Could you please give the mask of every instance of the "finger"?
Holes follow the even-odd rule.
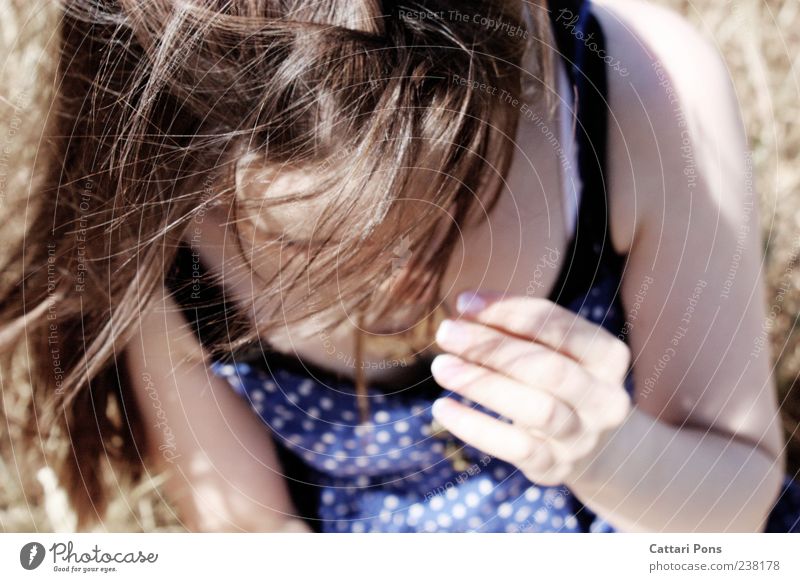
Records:
[[[517,466],[523,465],[531,471],[545,473],[554,465],[555,459],[544,441],[531,435],[519,427],[509,424],[461,404],[450,398],[441,398],[435,401],[432,411],[436,419],[453,435],[488,454]]]
[[[462,293],[458,299],[457,306],[460,313],[467,319],[503,330],[519,337],[539,342],[563,353],[581,363],[593,374],[602,379],[617,382],[623,381],[630,365],[631,357],[629,346],[604,328],[547,299],[521,296],[503,297],[497,294],[479,293]]]
[[[541,344],[506,334],[493,328],[465,320],[455,321],[448,320],[439,327],[436,340],[443,349],[467,361],[490,369],[528,386],[544,391],[558,398],[577,411],[587,410],[592,413],[580,415],[588,426],[601,427],[621,420],[627,412],[629,395],[618,385],[602,381],[587,372],[584,367],[572,359]]]
[[[587,395],[586,386],[592,378],[575,361],[543,345],[508,335],[489,327],[467,321],[447,321],[439,327],[436,337],[437,343],[446,351],[467,361],[493,370],[519,382],[547,392],[563,400],[573,406],[579,405]]]
[[[444,354],[436,357],[431,364],[431,371],[437,383],[511,420],[522,428],[535,430],[545,437],[566,438],[577,434],[581,426],[579,414],[561,400],[548,392],[531,387],[490,369],[470,363],[455,356]]]

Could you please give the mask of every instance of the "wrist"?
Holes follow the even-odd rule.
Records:
[[[655,421],[636,406],[631,406],[629,413],[617,427],[604,431],[599,437],[598,442],[593,451],[575,462],[564,484],[573,489],[588,492],[595,491],[600,488],[607,488],[612,486],[616,476],[624,471],[624,466],[631,461],[634,451],[637,447],[642,447],[647,433]]]

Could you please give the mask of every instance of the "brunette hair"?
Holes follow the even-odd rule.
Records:
[[[274,298],[302,285],[315,291],[334,288],[336,293],[308,295],[300,310],[281,301],[264,302],[265,319],[280,324],[323,312],[342,299],[360,309],[373,300],[370,290],[391,273],[393,247],[405,236],[412,247],[429,249],[411,256],[410,270],[420,274],[398,291],[435,303],[442,273],[465,222],[488,212],[496,201],[510,160],[519,110],[496,94],[522,96],[522,58],[529,47],[534,55],[525,73],[535,90],[549,76],[545,47],[550,44],[544,0],[529,3],[532,27],[525,27],[522,2],[508,0],[399,2],[375,0],[62,0],[56,95],[47,125],[47,155],[52,158],[41,187],[24,201],[32,215],[24,237],[1,268],[20,275],[0,285],[0,359],[10,361],[16,347],[26,342],[35,409],[29,415],[31,436],[58,430],[67,434],[73,446],[59,470],[83,528],[103,514],[108,499],[101,470],[105,458],[138,474],[144,435],[129,389],[121,355],[140,315],[152,307],[190,222],[212,204],[230,210],[235,232],[266,204],[285,204],[315,196],[332,196],[317,229],[321,241],[337,241],[287,264],[284,275],[262,281],[264,298]],[[269,200],[248,194],[241,181],[242,165],[314,172],[316,187],[306,193]],[[231,317],[203,323],[220,330],[210,352],[221,355],[252,341],[258,333],[230,303]],[[431,210],[411,212],[403,197],[411,186]],[[262,247],[239,250],[246,263],[253,252],[271,252],[283,243],[279,233]],[[443,232],[441,211],[452,217]]]

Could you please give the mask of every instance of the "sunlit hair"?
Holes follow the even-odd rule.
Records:
[[[144,436],[120,356],[140,314],[150,310],[174,262],[178,246],[191,222],[211,205],[230,209],[230,229],[254,222],[266,205],[291,204],[308,197],[326,196],[330,201],[314,226],[315,250],[285,264],[282,276],[259,280],[262,318],[279,326],[327,311],[335,301],[362,310],[373,301],[372,291],[392,273],[392,250],[402,236],[422,252],[414,253],[407,268],[416,275],[396,290],[407,297],[436,302],[444,268],[466,222],[481,219],[494,206],[509,165],[519,110],[497,94],[521,95],[523,79],[535,86],[546,78],[547,16],[540,3],[529,6],[534,30],[526,29],[522,2],[497,0],[395,2],[371,0],[63,0],[56,98],[48,120],[45,154],[52,158],[43,186],[24,201],[30,217],[25,243],[14,250],[3,271],[25,274],[0,288],[2,357],[8,361],[17,346],[27,342],[36,411],[28,415],[37,440],[58,429],[69,435],[73,449],[60,470],[83,527],[103,513],[107,500],[101,469],[107,457],[140,471]],[[239,184],[244,166],[313,174],[315,187],[303,193],[266,198]],[[256,332],[228,300],[229,317],[203,323],[220,331],[210,353],[220,355],[254,340]],[[283,248],[284,233],[265,233],[257,249],[247,236],[238,237],[242,258]],[[293,305],[279,299],[299,289],[303,300]],[[523,76],[520,62],[529,48],[535,55]],[[60,373],[54,374],[52,351],[60,353]]]

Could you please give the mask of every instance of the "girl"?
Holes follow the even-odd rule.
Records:
[[[58,95],[48,132],[53,158],[28,237],[13,259],[25,276],[3,290],[5,354],[24,332],[32,343],[38,428],[64,425],[74,450],[63,470],[83,527],[101,514],[105,498],[102,458],[170,474],[165,490],[191,530],[325,531],[798,531],[798,487],[785,474],[784,449],[768,354],[759,344],[765,312],[759,250],[757,209],[748,176],[750,162],[730,83],[716,54],[684,23],[665,10],[637,2],[450,2],[175,0],[64,1]]]

